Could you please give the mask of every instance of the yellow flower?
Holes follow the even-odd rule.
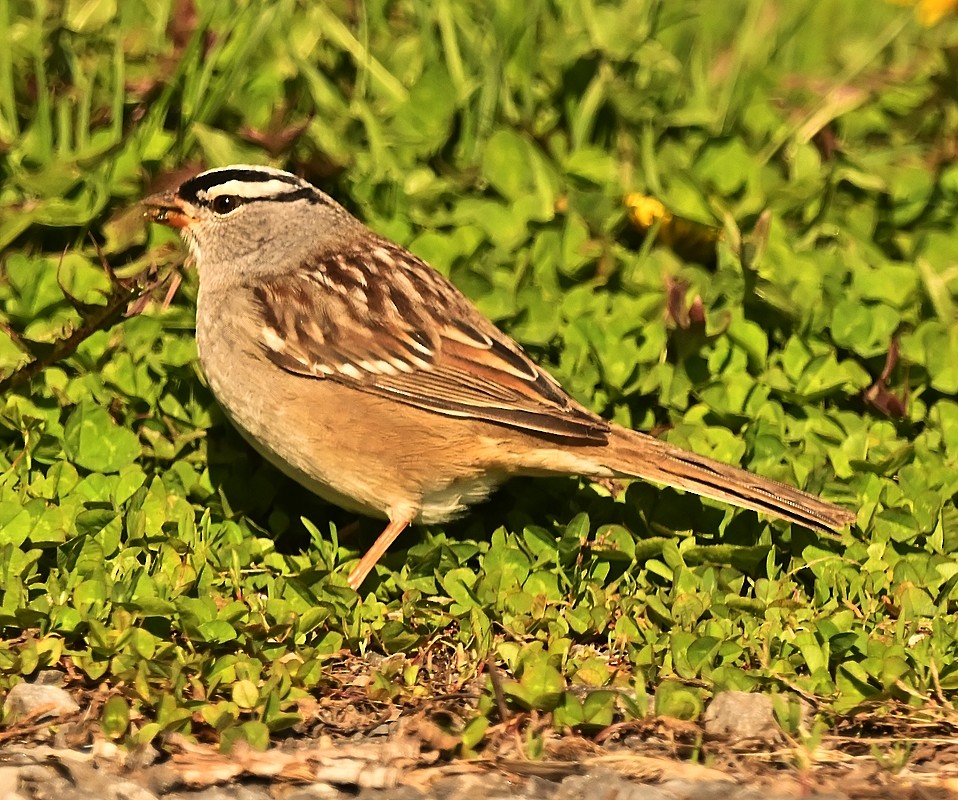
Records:
[[[671,249],[683,258],[705,264],[713,264],[716,257],[716,244],[722,236],[721,230],[712,226],[675,215],[664,206],[658,199],[638,193],[631,193],[624,197],[629,219],[635,228],[644,233],[656,226],[655,243]]]
[[[625,202],[629,211],[629,215],[634,224],[648,230],[657,220],[667,225],[673,216],[658,199],[637,193],[631,193],[625,197]]]
[[[917,16],[920,23],[926,27],[934,26],[950,13],[958,12],[958,0],[892,0],[899,5],[911,5],[917,7]]]

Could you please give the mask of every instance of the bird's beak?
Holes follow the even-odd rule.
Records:
[[[190,206],[181,199],[173,192],[161,192],[153,195],[142,201],[146,210],[145,215],[153,221],[177,229],[185,229],[196,220],[191,212]]]

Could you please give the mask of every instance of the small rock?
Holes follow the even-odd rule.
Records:
[[[16,685],[8,692],[4,705],[4,723],[9,724],[27,716],[38,720],[65,716],[79,711],[79,706],[68,692],[59,687],[41,684],[20,683]]]
[[[37,764],[20,767],[21,793],[32,800],[62,800],[73,796],[72,784],[51,766]]]
[[[533,798],[536,800],[545,800],[554,796],[559,786],[557,782],[547,780],[537,776],[533,776],[527,780],[525,784],[522,788],[522,794],[529,798]]]
[[[161,755],[160,751],[155,746],[149,744],[139,745],[127,754],[123,763],[126,768],[133,771],[149,768],[156,764]]]
[[[291,793],[286,795],[282,800],[338,800],[343,797],[347,796],[329,784],[323,783],[317,783],[295,788]]]
[[[181,784],[181,776],[175,769],[164,764],[159,764],[144,769],[132,770],[129,774],[129,779],[134,781],[156,795],[164,795],[173,791]]]
[[[116,781],[104,782],[106,784],[103,788],[103,796],[109,800],[157,800],[156,796],[148,790],[129,780]]]
[[[514,783],[501,775],[485,773],[466,773],[441,778],[432,784],[428,793],[429,800],[461,800],[465,798],[495,797],[500,795],[504,797],[517,796]]]
[[[258,784],[252,785],[232,783],[227,786],[216,786],[200,790],[192,790],[185,792],[180,792],[164,795],[163,800],[272,800],[267,786]]]
[[[708,706],[703,718],[706,735],[734,742],[752,740],[775,744],[782,740],[782,734],[774,714],[772,697],[764,694],[735,691],[726,691],[716,695]]]
[[[386,789],[367,789],[363,790],[357,795],[351,796],[357,800],[424,800],[424,796],[422,792],[410,786],[399,786]],[[349,797],[349,795],[339,795],[342,797]]]
[[[54,669],[45,669],[38,672],[33,682],[36,685],[53,686],[62,687],[66,677],[62,671]]]
[[[741,800],[759,800],[759,798],[750,798],[747,793],[743,793],[742,788],[730,781],[712,780],[698,780],[672,779],[660,784],[659,788],[666,798],[693,798],[697,800],[726,800],[731,797]]]
[[[0,767],[0,798],[4,798],[16,794],[19,788],[20,778],[20,768],[13,766],[9,767]]]
[[[656,787],[633,781],[611,771],[600,771],[581,775],[569,776],[562,780],[556,793],[552,796],[552,800],[579,800],[590,797],[601,798],[605,800],[673,800],[673,796]]]

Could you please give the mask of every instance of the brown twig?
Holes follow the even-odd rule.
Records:
[[[0,327],[21,350],[33,359],[0,380],[0,394],[16,388],[30,381],[47,367],[74,354],[83,342],[98,331],[110,328],[126,316],[134,315],[142,311],[151,294],[169,279],[169,273],[156,274],[155,268],[150,268],[134,278],[120,279],[110,266],[98,244],[94,242],[102,265],[112,285],[112,292],[108,295],[106,304],[101,306],[79,303],[61,286],[65,297],[81,316],[81,324],[66,336],[53,342],[45,353],[38,355],[28,341],[6,324],[0,324]],[[179,284],[179,274],[175,271],[164,301],[166,306]]]
[[[487,661],[487,667],[494,694],[501,722],[506,722],[510,717],[504,694],[500,672],[493,656],[490,655]]]
[[[84,341],[97,331],[110,327],[120,319],[126,306],[133,296],[134,290],[128,289],[122,294],[114,294],[106,305],[84,319],[83,323],[68,336],[55,342],[50,350],[44,357],[36,359],[19,368],[9,375],[0,380],[0,394],[8,391],[28,382],[45,368],[73,354]]]

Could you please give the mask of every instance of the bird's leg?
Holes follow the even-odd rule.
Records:
[[[386,527],[373,544],[350,573],[347,580],[350,587],[357,591],[365,579],[401,532],[409,525],[409,520],[401,519],[399,520],[390,520]]]

